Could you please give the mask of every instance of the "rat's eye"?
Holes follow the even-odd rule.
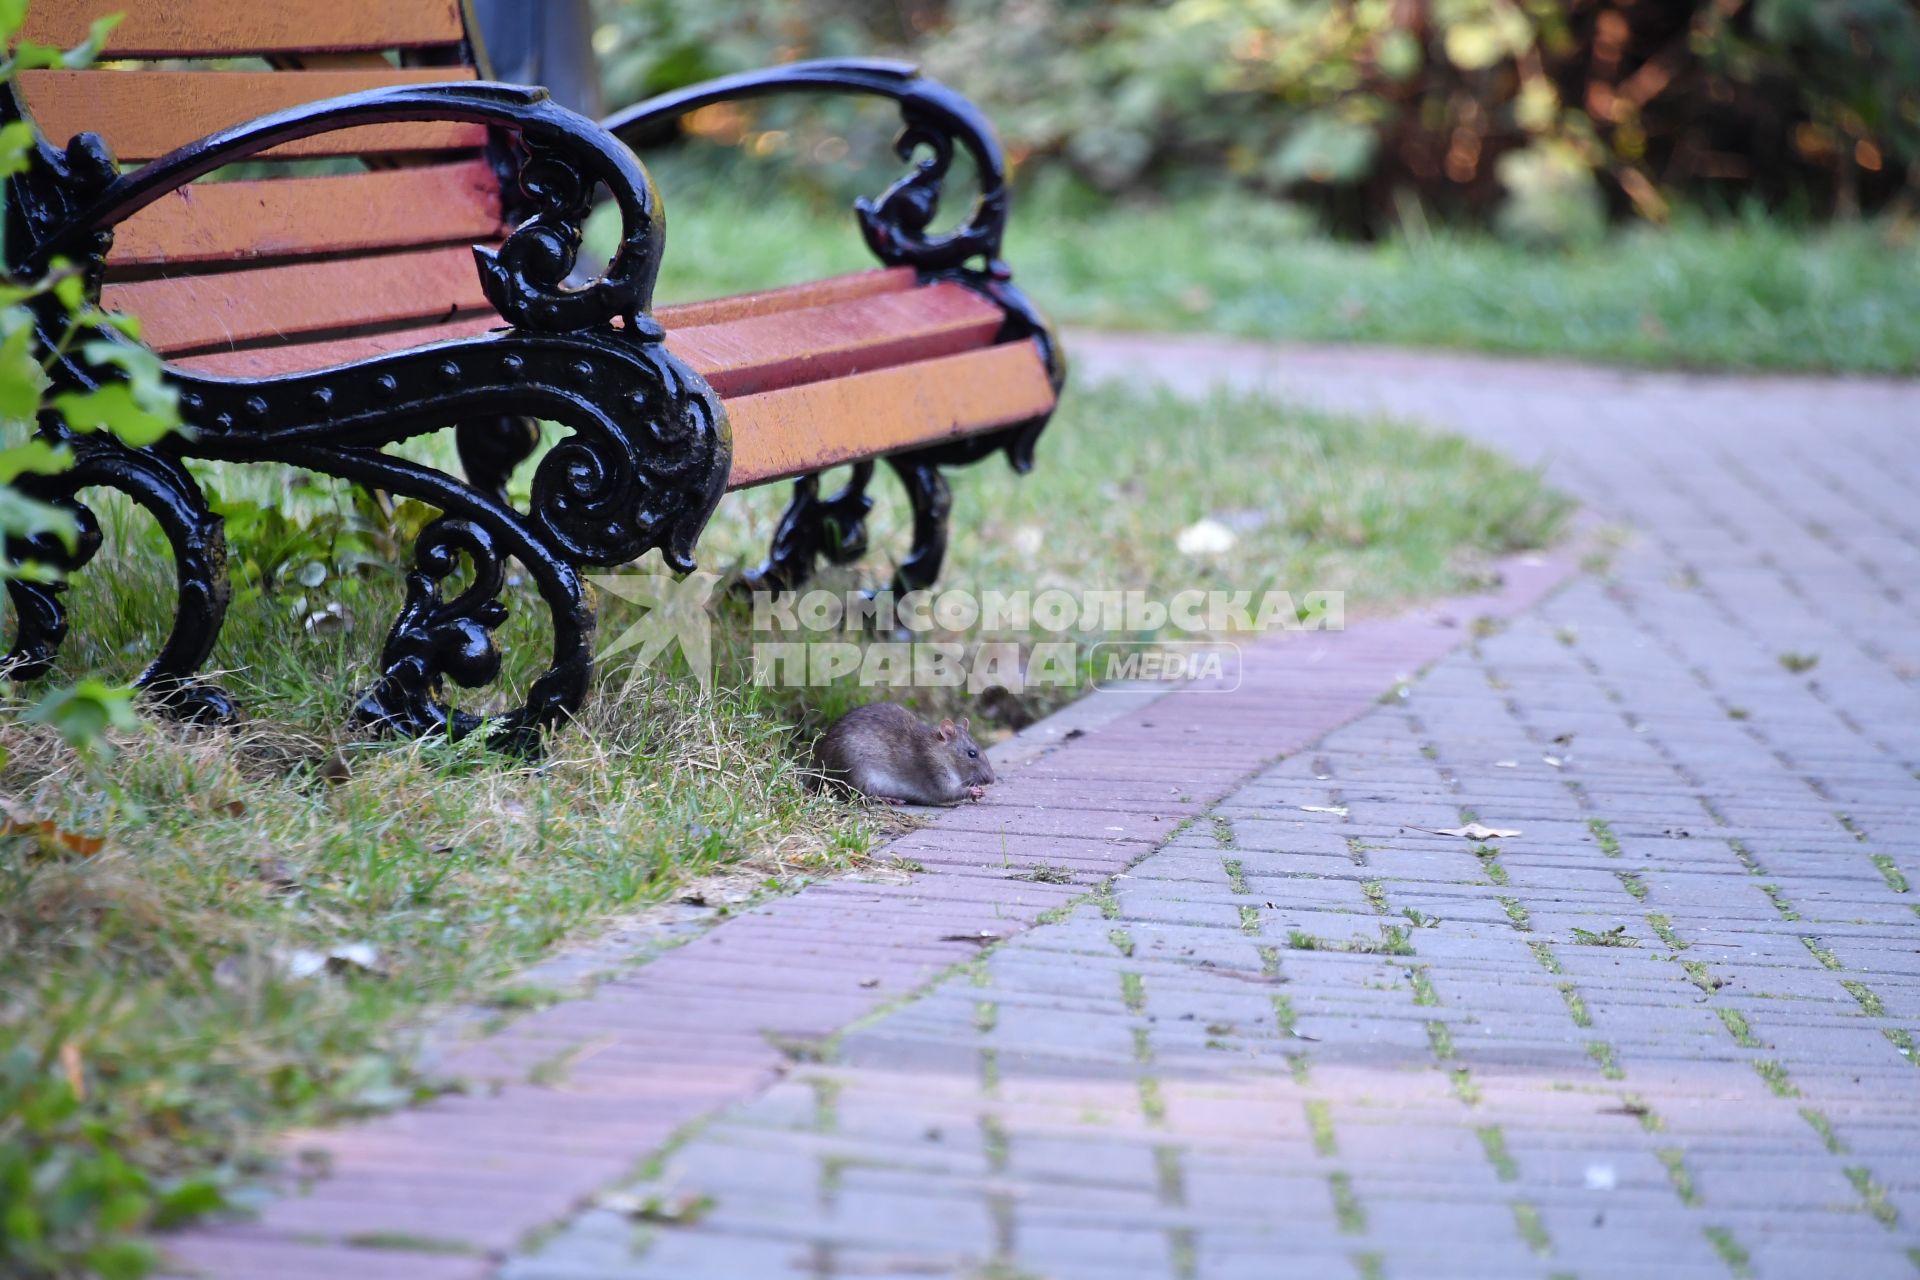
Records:
[[[978,758],[979,753],[977,749],[969,748],[967,754],[969,758]]]

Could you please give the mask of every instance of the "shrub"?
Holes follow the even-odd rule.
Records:
[[[1443,215],[1493,220],[1524,235],[1580,235],[1604,213],[1661,219],[1673,199],[1729,205],[1749,198],[1841,213],[1907,200],[1920,176],[1920,13],[1906,0],[1252,0],[912,0],[899,4],[806,0],[773,9],[741,0],[627,0],[606,4],[598,36],[610,101],[621,102],[710,75],[802,56],[907,52],[987,105],[1018,163],[1064,169],[1106,193],[1159,193],[1219,181],[1309,197],[1338,226],[1367,233],[1384,229],[1411,195]],[[723,132],[755,140],[737,112],[726,112]]]

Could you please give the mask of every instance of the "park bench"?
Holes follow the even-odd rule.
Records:
[[[999,257],[1008,204],[1003,159],[986,121],[965,99],[903,64],[858,59],[799,63],[701,85],[629,108],[600,125],[553,103],[542,90],[492,83],[458,0],[34,0],[24,35],[45,44],[77,44],[99,10],[125,11],[96,69],[23,72],[3,110],[35,125],[40,142],[30,169],[7,180],[7,268],[32,279],[61,259],[81,265],[104,307],[138,316],[143,341],[164,359],[189,429],[144,449],[43,419],[40,432],[74,449],[72,470],[20,482],[80,519],[81,547],[9,546],[7,555],[81,567],[99,546],[98,526],[77,495],[96,485],[119,489],[154,516],[172,547],[180,588],[171,632],[138,684],[178,716],[218,720],[237,714],[230,697],[196,676],[215,645],[228,598],[223,529],[183,460],[270,461],[420,500],[442,513],[417,538],[403,606],[355,718],[372,729],[410,734],[471,732],[484,721],[445,704],[444,680],[474,689],[494,680],[508,560],[520,562],[552,614],[554,655],[518,708],[483,722],[502,741],[527,744],[580,707],[590,684],[593,611],[581,568],[624,564],[657,547],[676,572],[691,571],[696,541],[724,490],[795,479],[769,558],[747,581],[773,590],[798,585],[822,558],[843,562],[862,554],[874,461],[884,459],[906,486],[915,528],[896,586],[927,586],[940,569],[950,502],[941,469],[1002,452],[1025,471],[1063,379],[1054,341]],[[661,205],[640,162],[618,139],[714,102],[781,92],[873,94],[900,104],[905,175],[855,212],[878,268],[792,287],[655,310],[651,292],[664,245]],[[11,676],[28,679],[48,671],[68,627],[60,586],[15,579]],[[602,274],[584,278],[575,256],[598,188],[623,219],[618,249]],[[977,171],[978,200],[951,230],[932,232],[944,176],[962,148]],[[452,426],[464,478],[393,451],[395,444]],[[567,430],[536,464],[525,510],[509,505],[506,479],[537,450],[537,419]],[[55,384],[83,390],[116,373],[60,358]],[[275,173],[297,161],[345,157],[353,171]],[[191,60],[263,59],[266,69],[197,69]],[[49,305],[37,325],[52,351],[64,317]],[[819,474],[851,463],[842,491],[823,495]],[[242,160],[253,163],[236,181],[193,181]]]

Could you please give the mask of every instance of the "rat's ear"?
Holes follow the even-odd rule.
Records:
[[[958,721],[958,728],[964,732],[970,732],[970,717],[964,717]]]
[[[948,741],[952,739],[956,730],[955,722],[949,718],[942,720],[936,731],[942,741]]]

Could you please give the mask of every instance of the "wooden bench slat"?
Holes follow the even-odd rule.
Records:
[[[94,18],[118,11],[125,16],[106,44],[106,56],[120,58],[186,57],[416,47],[460,42],[464,35],[458,0],[344,0],[296,4],[262,0],[35,0],[28,11],[22,35],[28,39],[65,48],[82,43]]]
[[[917,285],[917,273],[909,267],[871,269],[804,283],[717,299],[667,305],[655,308],[655,316],[670,328],[715,324],[892,292],[909,291]]]
[[[703,376],[726,399],[969,350],[990,344],[1005,319],[998,306],[959,284],[937,284],[903,293],[888,293],[835,304],[692,327],[669,329],[667,346]]]
[[[495,173],[484,161],[310,177],[195,183],[171,193],[118,227],[108,269],[151,264],[187,265],[403,247],[412,245],[498,239],[502,232],[499,185]]]
[[[164,355],[260,339],[454,315],[488,307],[469,247],[454,247],[257,268],[252,270],[109,284],[102,289],[102,306],[140,317],[144,341]]]
[[[258,379],[308,371],[350,363],[427,344],[474,336],[505,326],[505,322],[489,309],[486,313],[449,322],[316,342],[280,344],[237,351],[218,351],[172,359],[170,366],[196,373],[236,379]]]
[[[1027,421],[1051,409],[1055,396],[1037,345],[1024,341],[730,400],[727,405],[733,433],[733,461],[728,488],[737,489],[812,472],[856,458],[877,456],[911,446],[925,445]]]
[[[102,134],[121,163],[148,161],[208,134],[272,112],[331,97],[389,85],[472,80],[477,76],[471,66],[360,71],[25,71],[18,76],[19,88],[41,133],[58,146],[83,130]],[[486,126],[456,122],[423,122],[365,126],[337,131],[282,145],[262,154],[267,158],[302,158],[477,148],[485,143]]]
[[[996,305],[958,284],[936,284],[929,287],[714,325],[673,326],[666,345],[704,377],[722,397],[730,398],[979,348],[991,343],[1004,319]],[[490,312],[452,322],[304,344],[282,344],[242,351],[212,352],[176,360],[178,367],[226,377],[265,377],[341,364],[419,345],[476,335],[504,324]]]

